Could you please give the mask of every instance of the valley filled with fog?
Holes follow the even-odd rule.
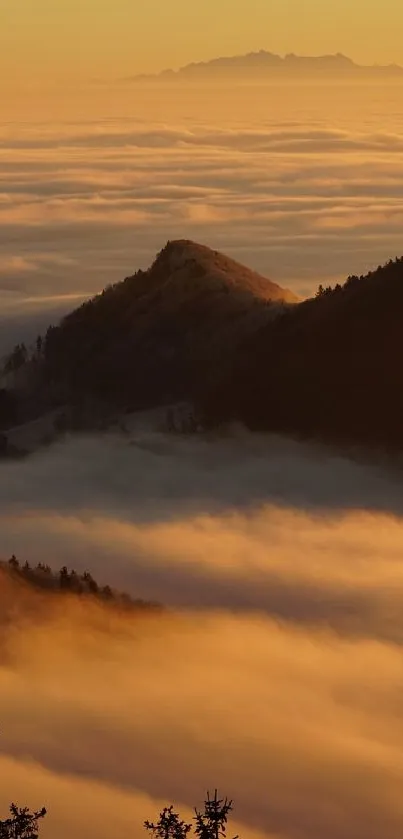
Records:
[[[167,434],[147,424],[131,433],[70,436],[27,457],[0,463],[0,558],[91,572],[99,582],[168,607],[164,613],[129,615],[74,597],[63,600],[5,583],[0,590],[0,808],[5,814],[10,801],[49,809],[40,837],[120,839],[143,836],[142,823],[173,800],[186,817],[214,786],[235,800],[234,832],[247,839],[400,839],[403,831],[403,666],[403,498],[400,460],[370,458],[272,436],[252,435],[241,427],[197,435]],[[335,283],[401,254],[403,134],[400,84],[276,84],[241,86],[133,86],[110,82],[65,92],[62,104],[56,90],[10,103],[0,133],[0,357],[20,341],[28,342],[91,294],[149,265],[167,239],[188,238],[220,250],[303,297],[314,295],[319,283]]]
[[[109,435],[68,439],[21,461],[3,463],[0,475],[0,524],[4,559],[14,552],[20,560],[91,571],[97,580],[168,606],[166,614],[129,616],[75,599],[56,605],[38,592],[14,595],[13,620],[2,628],[0,687],[2,700],[1,807],[12,799],[49,807],[42,836],[85,837],[91,829],[101,836],[142,835],[142,821],[172,799],[186,814],[212,785],[234,797],[236,825],[243,837],[323,838],[398,837],[402,830],[403,733],[401,712],[403,617],[403,499],[399,464],[357,462],[330,450],[275,438],[254,436],[236,427],[224,435],[191,437],[139,430],[127,438]],[[4,615],[11,594],[2,588]]]

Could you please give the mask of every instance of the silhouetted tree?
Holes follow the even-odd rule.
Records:
[[[64,589],[69,588],[70,583],[69,574],[68,570],[66,566],[64,566],[60,569],[59,576],[60,587]]]
[[[24,343],[15,346],[13,350],[6,360],[4,366],[4,371],[7,373],[14,372],[21,368],[28,360],[28,352],[26,347]]]
[[[226,826],[228,819],[228,815],[232,808],[232,801],[227,799],[219,799],[217,796],[217,790],[215,790],[214,798],[210,798],[209,792],[205,801],[205,808],[203,813],[195,808],[195,822],[196,820],[195,834],[202,839],[225,839],[226,835]],[[238,839],[237,835],[232,839]]]
[[[204,811],[200,811],[195,808],[195,815],[192,819],[195,823],[193,834],[200,839],[226,839],[226,827],[229,813],[232,809],[232,801],[227,799],[219,799],[216,790],[212,799],[208,793],[204,805]],[[156,824],[147,820],[144,823],[145,828],[153,833],[157,839],[185,839],[192,828],[191,824],[180,819],[179,814],[175,813],[172,805],[163,809]],[[232,839],[238,839],[237,835]]]
[[[27,807],[20,808],[13,803],[10,807],[10,817],[4,820],[0,820],[0,839],[38,839],[38,821],[46,815],[46,811],[45,807],[38,811],[31,812]]]
[[[80,593],[82,590],[81,582],[79,576],[73,568],[70,573],[69,580],[69,584],[71,589],[75,592]]]
[[[9,560],[9,566],[14,570],[19,570],[19,563],[14,554],[13,554],[11,558]]]
[[[98,591],[98,585],[91,575],[87,570],[82,576],[82,580],[86,585],[91,593],[96,594]]]
[[[151,822],[147,820],[144,823],[145,828],[153,833],[153,836],[159,839],[184,839],[191,830],[192,825],[180,820],[179,815],[173,811],[173,804],[168,807],[165,807],[160,814],[159,819],[156,823]]]
[[[0,561],[0,569],[7,570],[14,575],[23,577],[32,586],[46,590],[53,589],[62,593],[72,593],[97,598],[117,607],[130,610],[142,608],[149,609],[162,608],[157,604],[138,599],[134,600],[129,594],[112,589],[109,585],[99,586],[88,570],[80,576],[74,569],[70,570],[65,566],[55,573],[48,564],[40,562],[33,568],[26,561],[24,565],[19,563],[14,555],[6,562]]]

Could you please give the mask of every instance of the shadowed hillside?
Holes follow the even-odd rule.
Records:
[[[209,412],[214,421],[236,417],[252,428],[338,440],[395,446],[403,443],[403,258],[399,258],[362,277],[350,276],[344,286],[338,285],[333,289],[320,287],[316,298],[304,302],[290,310],[246,341],[234,358],[230,374],[209,397]]]
[[[293,294],[217,252],[185,240],[168,242],[148,271],[140,271],[89,300],[38,339],[33,353],[19,344],[6,362],[6,374],[15,381],[14,391],[2,390],[3,421],[0,454],[11,457],[25,449],[17,438],[38,435],[37,424],[43,441],[51,441],[60,430],[119,427],[124,413],[177,404],[182,400],[191,406],[193,429],[237,419],[253,429],[333,441],[397,447],[403,440],[403,258],[391,262],[364,277],[350,276],[344,285],[319,289],[316,297],[299,303]]]
[[[242,340],[277,314],[279,302],[296,302],[297,298],[291,293],[221,254],[191,242],[183,240],[167,243],[148,271],[140,271],[111,287],[64,318],[59,327],[49,329],[43,347],[45,377],[61,394],[62,400],[69,401],[90,396],[125,409],[143,408],[191,397],[198,392],[201,384],[211,380],[217,369]]]

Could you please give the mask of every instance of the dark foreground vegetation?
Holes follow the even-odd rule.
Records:
[[[14,555],[6,562],[0,562],[0,567],[5,573],[21,580],[38,589],[65,594],[73,594],[106,602],[111,605],[130,610],[147,609],[162,609],[161,605],[138,599],[134,599],[126,593],[119,592],[107,585],[100,586],[87,570],[82,575],[64,566],[57,572],[53,571],[48,564],[39,563],[35,568],[27,562],[21,565]]]
[[[0,820],[0,839],[38,839],[39,829],[38,821],[46,815],[46,810],[43,806],[42,810],[32,812],[26,807],[20,808],[13,803],[10,807],[10,816],[4,820]]]
[[[178,814],[173,810],[173,805],[164,808],[156,822],[144,821],[144,827],[157,839],[186,839],[193,829],[193,836],[199,839],[226,839],[226,829],[229,813],[232,809],[232,802],[227,799],[219,799],[216,791],[212,799],[208,792],[202,812],[195,808],[194,825],[181,820]],[[0,822],[0,839],[38,839],[39,827],[38,823],[46,814],[46,809],[42,807],[41,811],[32,812],[27,808],[19,808],[13,803],[10,808],[10,817]],[[237,835],[232,839],[238,839]]]
[[[156,824],[147,820],[143,823],[146,829],[159,839],[184,839],[193,832],[193,836],[202,839],[225,839],[228,815],[232,808],[232,801],[226,799],[219,799],[216,790],[212,799],[208,792],[204,805],[204,810],[200,811],[195,807],[194,825],[181,820],[178,814],[174,812],[172,805],[163,809]],[[237,835],[232,839],[238,839]]]

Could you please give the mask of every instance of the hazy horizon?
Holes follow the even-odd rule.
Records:
[[[402,9],[392,0],[356,0],[353,7],[346,0],[342,0],[330,11],[325,12],[318,0],[307,0],[303,6],[296,0],[272,0],[271,4],[262,0],[240,0],[235,7],[229,0],[220,0],[219,6],[210,0],[193,8],[183,0],[173,0],[164,6],[157,0],[137,6],[126,0],[107,1],[100,6],[93,1],[62,0],[56,5],[40,0],[33,6],[30,0],[20,0],[20,4],[5,4],[2,10],[2,27],[0,35],[0,64],[2,85],[14,88],[36,78],[46,85],[50,73],[58,82],[102,77],[113,68],[118,76],[141,72],[154,72],[164,68],[212,58],[218,55],[243,53],[262,48],[275,52],[312,54],[344,52],[360,63],[403,63],[403,52],[399,35],[403,19]]]

